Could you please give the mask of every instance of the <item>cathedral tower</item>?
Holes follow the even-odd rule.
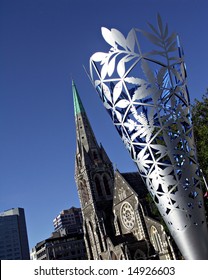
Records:
[[[76,130],[77,146],[75,164],[75,177],[82,211],[83,219],[85,241],[88,259],[99,259],[102,252],[107,250],[106,236],[112,235],[112,228],[108,226],[110,221],[113,220],[112,214],[113,198],[114,174],[113,166],[104,149],[101,145],[98,144],[82,103],[75,85],[72,81],[72,85]]]

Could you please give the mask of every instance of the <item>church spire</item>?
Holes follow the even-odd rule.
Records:
[[[83,112],[85,112],[82,102],[80,98],[75,84],[73,80],[72,81],[72,89],[73,93],[74,105],[74,110],[75,116],[80,113]]]
[[[108,234],[108,224],[111,219],[111,211],[113,203],[114,170],[112,164],[103,147],[98,144],[83,105],[74,82],[72,82],[72,87],[74,104],[74,108],[76,128],[77,148],[75,160],[75,176],[83,217],[83,227],[87,253],[89,259],[98,259],[101,251],[106,250],[105,234]]]
[[[74,105],[74,109],[76,126],[77,138],[77,146],[80,147],[84,148],[84,149],[87,153],[91,151],[93,149],[98,149],[99,147],[93,131],[89,121],[83,105],[79,95],[75,84],[73,80],[72,82],[72,86]]]
[[[100,146],[97,141],[90,123],[88,118],[84,107],[75,84],[72,80],[72,86],[74,105],[75,120],[76,128],[77,147],[76,156],[76,174],[80,174],[80,168],[85,167],[99,166],[104,165],[110,169],[110,173],[113,173],[113,169],[112,164],[105,151],[101,144]]]

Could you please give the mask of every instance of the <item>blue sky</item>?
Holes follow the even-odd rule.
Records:
[[[71,83],[73,77],[97,138],[101,142],[115,166],[122,172],[136,170],[95,91],[83,69],[83,64],[87,69],[90,56],[97,51],[106,51],[108,47],[102,37],[100,30],[102,26],[109,28],[116,28],[126,35],[133,26],[148,30],[147,21],[156,24],[156,18],[158,11],[164,22],[168,23],[170,31],[175,31],[179,34],[184,49],[188,75],[188,86],[192,103],[195,97],[200,99],[208,86],[207,73],[208,51],[207,53],[208,37],[207,31],[208,21],[207,13],[208,5],[207,0],[140,0],[116,1],[76,0],[0,0],[0,212],[13,207],[25,207],[30,248],[38,242],[49,237],[53,229],[53,220],[60,211],[75,206],[80,207],[74,177],[74,160],[76,148],[75,127]]]

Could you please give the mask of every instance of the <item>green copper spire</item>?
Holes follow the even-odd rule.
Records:
[[[75,84],[73,80],[72,81],[72,88],[73,94],[74,106],[74,110],[75,116],[80,113],[85,112],[85,110],[83,106],[82,102],[80,98]]]

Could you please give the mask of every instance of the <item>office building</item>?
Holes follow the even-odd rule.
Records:
[[[0,213],[0,260],[30,260],[29,250],[28,239],[26,225],[24,209],[22,208],[14,208]]]
[[[84,239],[82,225],[82,219],[81,208],[71,207],[70,209],[62,210],[58,216],[53,220],[55,230],[50,237],[42,241],[37,243],[35,247],[31,251],[31,259],[36,260],[80,260],[87,259]]]
[[[40,260],[82,260],[87,259],[85,245],[83,237],[83,233],[69,234],[64,234],[63,230],[55,232],[54,232],[50,235],[52,236],[36,244],[35,248],[33,248],[32,253],[33,259]]]
[[[81,210],[80,208],[72,207],[70,209],[62,210],[60,213],[53,221],[55,231],[59,231],[60,230],[65,229],[67,233],[72,233],[81,232],[82,230],[82,215]]]

